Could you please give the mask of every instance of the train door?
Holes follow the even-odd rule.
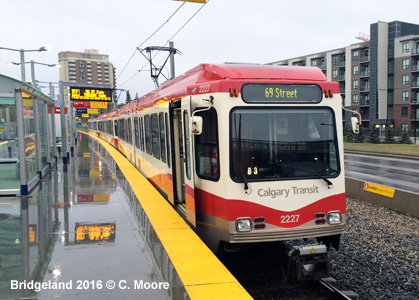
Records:
[[[180,108],[176,108],[173,113],[174,141],[174,154],[175,159],[174,161],[175,175],[176,173],[175,183],[176,193],[178,205],[185,210],[187,220],[196,227],[195,208],[194,177],[194,165],[193,161],[191,137],[189,127],[189,123],[191,114],[190,101],[190,97],[182,98],[182,103]]]

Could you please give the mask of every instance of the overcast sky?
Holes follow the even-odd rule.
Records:
[[[289,1],[271,0],[210,0],[201,10],[173,39],[175,46],[183,54],[175,56],[176,74],[180,74],[201,63],[243,62],[250,63],[266,63],[347,46],[359,42],[355,37],[361,32],[369,34],[370,24],[379,21],[391,22],[396,20],[410,23],[419,24],[418,10],[419,4],[417,0],[379,1],[354,0],[350,1],[312,0]],[[154,89],[146,59],[135,49],[139,46],[163,46],[203,5],[195,3],[185,3],[164,27],[147,42],[142,43],[167,20],[184,2],[167,0],[1,0],[0,37],[0,47],[29,50],[50,44],[54,49],[48,52],[27,52],[24,60],[53,64],[58,62],[58,53],[62,51],[73,51],[82,52],[86,49],[98,49],[100,54],[108,54],[116,70],[118,88],[128,89],[133,98],[137,92],[140,96]],[[8,62],[20,62],[19,52],[0,50],[0,73],[20,80],[20,67],[6,64]],[[58,69],[35,65],[36,80],[58,82]],[[165,58],[162,52],[156,58],[156,64],[161,65]],[[30,68],[27,64],[26,79],[30,81]],[[125,101],[125,95],[121,95],[120,102]],[[122,71],[134,53],[126,69]],[[168,69],[163,72],[168,75]]]

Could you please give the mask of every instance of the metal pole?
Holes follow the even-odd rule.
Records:
[[[175,68],[174,55],[175,53],[174,44],[171,40],[169,43],[170,51],[170,79],[174,79],[175,77]]]
[[[24,51],[22,48],[20,51],[21,68],[21,76],[22,82],[26,83],[25,70],[25,66],[24,55]]]
[[[31,79],[33,88],[36,89],[35,82],[35,71],[34,62],[32,59],[30,63],[31,65]]]
[[[25,140],[25,136],[24,131],[25,133],[23,114],[23,106],[22,93],[20,89],[15,90],[16,108],[17,127],[18,131],[18,137],[19,169],[20,173],[19,173],[21,189],[21,196],[28,196],[28,188],[26,163]]]
[[[42,179],[42,172],[43,166],[42,166],[41,145],[40,127],[39,118],[39,105],[37,97],[33,97],[33,113],[35,124],[35,129],[34,127],[35,133],[35,145],[37,168],[37,172],[39,176],[39,179]]]
[[[65,116],[64,95],[64,89],[63,82],[59,80],[59,91],[60,111],[61,122],[62,142],[62,152],[63,164],[68,164],[68,151],[67,140],[68,142],[67,133],[66,120]]]
[[[55,116],[55,105],[52,105],[51,108],[51,123],[53,139],[53,148],[52,153],[55,160],[55,163],[57,163],[56,145],[56,133]]]

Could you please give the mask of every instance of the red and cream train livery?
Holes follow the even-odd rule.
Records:
[[[328,82],[320,69],[312,67],[296,67],[224,64],[201,64],[119,110],[89,121],[89,128],[114,145],[138,168],[171,204],[180,211],[213,250],[222,245],[299,239],[313,237],[337,248],[346,223],[345,193],[343,161],[342,109],[338,83]]]

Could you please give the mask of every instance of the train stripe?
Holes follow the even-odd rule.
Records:
[[[234,221],[241,217],[248,217],[252,218],[259,217],[265,217],[266,223],[285,228],[295,228],[315,219],[314,213],[318,212],[322,212],[326,213],[332,210],[339,210],[342,214],[346,214],[346,204],[345,193],[338,194],[321,199],[309,205],[293,211],[284,211],[278,210],[252,202],[247,201],[226,199],[204,191],[196,188],[196,196],[201,200],[197,202],[197,211],[198,211],[229,221]],[[286,223],[282,222],[280,217],[283,215],[299,215],[298,222]]]

